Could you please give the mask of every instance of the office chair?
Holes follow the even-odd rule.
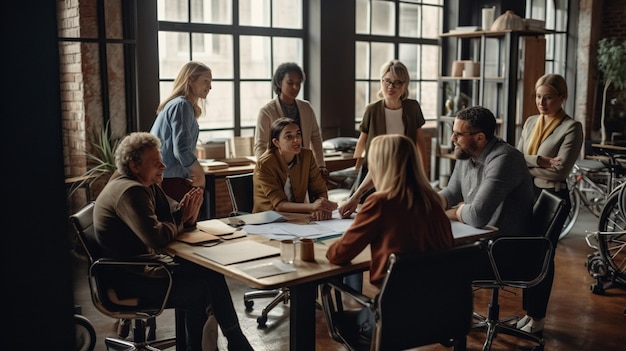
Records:
[[[235,216],[243,214],[252,213],[254,196],[253,177],[253,173],[226,176],[225,178],[233,209],[230,216]],[[290,296],[289,289],[285,288],[279,288],[270,290],[252,290],[244,293],[244,304],[247,310],[252,310],[254,303],[253,299],[262,298],[272,298],[269,304],[261,311],[261,316],[257,317],[257,322],[260,327],[265,327],[268,313],[281,302],[285,304],[289,302]]]
[[[476,328],[486,328],[486,339],[483,347],[484,351],[490,350],[493,340],[498,333],[510,335],[536,343],[534,350],[543,350],[544,342],[542,335],[525,332],[516,328],[514,322],[518,320],[519,316],[499,317],[499,291],[509,287],[525,289],[537,285],[546,277],[560,233],[569,210],[564,200],[544,190],[540,195],[533,208],[533,218],[534,236],[522,237],[501,237],[489,242],[487,252],[494,274],[495,278],[475,280],[473,284],[478,289],[486,288],[491,289],[491,298],[487,311],[487,317],[474,312],[474,317],[479,321],[472,326]],[[524,262],[522,271],[520,262]],[[529,256],[535,260],[528,260]]]
[[[446,250],[424,253],[390,254],[386,276],[378,295],[373,299],[340,282],[327,282],[322,285],[322,307],[331,337],[342,344],[351,351],[370,350],[400,350],[433,344],[441,344],[447,347],[453,346],[456,351],[466,350],[466,337],[472,324],[473,298],[472,285],[479,259],[485,253],[480,241]],[[350,298],[372,311],[374,319],[371,341],[360,335],[356,319],[360,310],[344,309],[343,298]]]
[[[102,252],[96,240],[93,224],[93,210],[95,203],[91,202],[71,216],[69,219],[83,248],[89,259],[88,278],[92,301],[97,310],[109,317],[122,320],[130,320],[134,322],[133,335],[132,341],[108,337],[104,340],[108,350],[110,348],[117,350],[138,351],[150,350],[157,351],[161,348],[168,348],[176,345],[176,339],[172,338],[160,340],[148,341],[146,336],[147,320],[152,319],[161,314],[165,308],[172,284],[172,277],[167,263],[151,259],[115,259],[103,257]],[[142,297],[131,293],[129,288],[140,286],[143,282],[153,287],[155,279],[162,279],[160,291],[152,290],[150,300],[157,302],[144,303]],[[143,271],[144,266],[164,273],[157,278],[138,275],[132,272]],[[154,333],[154,329],[149,332]]]

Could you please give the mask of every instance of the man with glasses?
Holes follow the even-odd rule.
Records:
[[[458,112],[455,119],[451,140],[455,148],[454,152],[456,160],[454,169],[447,186],[439,192],[449,218],[477,227],[491,225],[499,228],[499,235],[512,236],[528,235],[532,218],[533,196],[532,181],[523,154],[510,144],[495,136],[496,121],[492,112],[484,107],[476,106],[464,109]]]

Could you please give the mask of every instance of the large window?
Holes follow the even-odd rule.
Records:
[[[577,15],[574,13],[568,0],[526,0],[526,18],[530,18],[545,21],[545,29],[552,32],[546,35],[546,51],[545,72],[560,74],[569,82],[569,96],[574,98],[577,84],[572,84],[576,81],[575,52],[574,45],[570,44],[570,38],[567,31],[573,26],[570,19]],[[575,110],[574,103],[576,99],[570,98],[566,100],[566,110],[571,111]]]
[[[191,60],[204,62],[212,69],[213,83],[203,115],[198,119],[201,129],[200,140],[205,142],[209,140],[253,135],[259,109],[274,96],[271,86],[271,79],[275,68],[281,63],[289,61],[298,63],[302,67],[306,67],[304,60],[304,48],[306,44],[306,36],[303,9],[306,0],[158,0],[159,40],[159,70],[160,94],[162,99],[171,91],[172,83],[181,66]],[[300,94],[304,94],[304,86]]]
[[[568,14],[569,8],[567,0],[558,0],[554,1],[542,0],[527,0],[526,13],[526,18],[530,18],[545,21],[545,28],[553,32],[546,36],[546,72],[553,73],[557,73],[566,76],[567,68],[568,37],[567,33],[568,29]]]
[[[437,83],[436,83],[440,50],[438,36],[442,30],[443,0],[412,1],[408,0],[393,1],[377,0],[356,0],[356,39],[355,68],[356,74],[355,121],[358,127],[367,104],[380,98],[377,95],[380,85],[380,67],[389,59],[399,59],[408,67],[411,80],[409,85],[410,97],[419,101],[426,119],[436,118]]]

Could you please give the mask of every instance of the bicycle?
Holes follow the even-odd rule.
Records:
[[[609,196],[601,214],[598,227],[598,231],[587,234],[586,239],[587,245],[594,249],[599,250],[587,256],[586,266],[590,275],[597,281],[591,287],[591,291],[596,294],[603,294],[605,290],[610,287],[619,287],[626,288],[626,183],[621,183]]]
[[[571,206],[569,213],[559,237],[559,240],[566,236],[572,229],[579,215],[581,207],[584,207],[592,213],[595,217],[599,218],[611,192],[626,181],[626,170],[619,161],[624,155],[610,154],[606,154],[608,161],[604,162],[592,159],[583,159],[577,160],[567,180]]]

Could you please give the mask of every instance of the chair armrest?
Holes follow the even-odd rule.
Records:
[[[365,295],[349,286],[343,283],[339,282],[328,282],[327,285],[328,285],[337,291],[342,293],[348,296],[363,306],[366,307],[372,308],[374,304],[374,299],[370,297]]]

